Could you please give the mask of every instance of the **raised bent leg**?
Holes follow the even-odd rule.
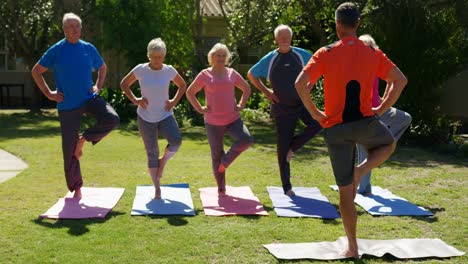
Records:
[[[119,125],[120,120],[118,115],[109,103],[99,96],[97,96],[90,100],[85,106],[85,112],[95,118],[96,118],[96,124],[89,128],[84,131],[83,136],[86,140],[91,142],[95,145],[97,143]]]
[[[227,126],[226,133],[234,139],[233,145],[229,149],[226,154],[221,157],[221,165],[225,168],[229,167],[230,164],[244,151],[250,147],[253,143],[253,138],[250,133],[247,127],[243,123],[240,118],[235,121]]]
[[[164,168],[167,162],[173,157],[180,147],[182,140],[179,128],[175,119],[172,115],[159,122],[159,129],[160,133],[163,137],[167,139],[168,143],[164,151],[163,155],[159,159],[159,163],[158,176],[160,179],[163,175]]]

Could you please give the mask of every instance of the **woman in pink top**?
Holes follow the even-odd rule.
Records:
[[[208,61],[211,67],[201,71],[192,83],[187,90],[186,95],[188,99],[197,112],[204,115],[206,130],[211,151],[213,172],[218,186],[218,193],[221,197],[226,195],[225,180],[225,169],[244,151],[253,144],[253,139],[249,131],[240,118],[239,112],[244,108],[251,93],[251,89],[249,85],[238,72],[231,68],[226,67],[230,57],[230,53],[226,45],[217,42],[213,47],[208,54]],[[233,138],[234,142],[227,152],[224,152],[224,135],[227,134]],[[206,106],[202,106],[195,95],[204,88]],[[242,91],[242,96],[238,104],[235,95],[235,86]]]

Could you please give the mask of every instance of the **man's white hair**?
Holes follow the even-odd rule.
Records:
[[[161,38],[154,38],[148,43],[147,50],[147,56],[150,57],[151,53],[156,52],[163,52],[164,55],[166,55],[166,46],[164,42]]]
[[[64,15],[62,21],[63,27],[65,26],[66,22],[66,21],[71,20],[77,20],[79,22],[80,26],[81,29],[82,22],[81,18],[77,15],[73,13],[67,13],[65,14]]]
[[[278,35],[280,31],[284,30],[288,30],[292,37],[293,33],[293,32],[291,28],[287,25],[282,24],[278,26],[277,26],[274,31],[274,37],[276,38]]]

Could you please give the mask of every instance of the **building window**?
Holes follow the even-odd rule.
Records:
[[[221,41],[221,37],[205,37],[204,40],[204,53],[206,56],[211,49],[216,43],[220,43]]]
[[[250,47],[247,51],[247,53],[240,57],[240,60],[242,64],[253,64],[257,63],[260,58],[260,54],[261,50],[260,47]]]
[[[2,32],[0,32],[0,70],[5,71],[3,70],[7,70],[8,60],[8,52],[7,45],[6,34]]]

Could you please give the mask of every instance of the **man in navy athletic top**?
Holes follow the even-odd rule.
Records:
[[[290,179],[290,160],[293,154],[314,136],[321,131],[322,126],[309,115],[300,98],[294,86],[297,77],[312,55],[307,51],[303,49],[291,46],[292,37],[293,33],[290,27],[286,25],[280,25],[274,30],[275,40],[278,45],[278,49],[273,50],[266,55],[249,70],[248,77],[252,84],[264,94],[272,102],[271,113],[275,120],[277,137],[277,156],[284,193],[289,196],[294,196]],[[307,126],[300,134],[294,135],[298,118]],[[261,81],[260,76],[269,81],[272,89],[267,88],[265,84]]]

